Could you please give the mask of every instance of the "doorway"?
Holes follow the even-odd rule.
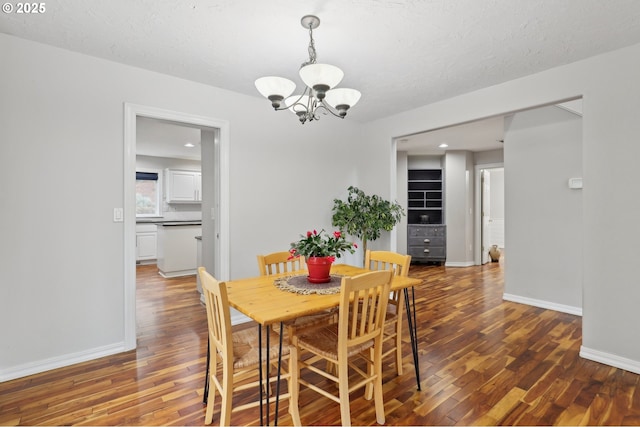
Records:
[[[500,167],[484,168],[480,169],[480,209],[478,210],[480,218],[480,237],[481,245],[479,245],[481,265],[491,261],[489,251],[492,246],[497,246],[500,251],[504,251],[505,244],[504,227],[504,168]]]
[[[136,296],[135,227],[136,223],[135,206],[136,138],[136,124],[138,117],[150,118],[202,129],[202,154],[201,159],[203,186],[202,221],[202,249],[203,265],[223,281],[229,278],[229,195],[228,144],[229,126],[228,121],[132,104],[124,104],[124,150],[125,154],[124,171],[124,261],[125,269],[124,286],[125,290],[124,307],[125,351],[136,348]]]

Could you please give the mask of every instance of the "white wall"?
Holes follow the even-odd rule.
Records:
[[[505,299],[578,314],[582,312],[582,190],[569,189],[568,180],[572,177],[582,177],[582,118],[561,108],[550,106],[516,114],[508,120],[505,135],[505,201],[507,261],[505,272]]]
[[[490,183],[492,192],[489,203],[490,217],[504,220],[504,168],[498,168],[496,169],[488,169],[487,171],[490,177]],[[495,187],[495,195],[493,190]]]
[[[444,156],[440,155],[439,156],[427,155],[409,155],[408,158],[408,163],[407,165],[408,169],[442,169],[444,166],[443,162]]]
[[[632,327],[640,321],[637,303],[640,299],[640,289],[635,268],[640,229],[637,224],[637,213],[640,208],[640,198],[635,181],[627,179],[635,169],[640,153],[640,146],[637,142],[640,131],[640,81],[636,75],[640,65],[640,44],[466,94],[369,123],[365,128],[369,151],[384,152],[394,137],[445,127],[470,121],[555,103],[583,96],[583,118],[582,167],[584,183],[582,208],[583,344],[581,355],[640,373],[640,330]],[[615,248],[615,256],[603,257],[603,248]],[[512,218],[507,215],[506,222],[524,222],[527,218]],[[548,243],[552,248],[557,242],[552,236]],[[574,250],[580,251],[580,243],[576,242]],[[383,168],[384,161],[378,161]]]
[[[633,327],[640,319],[637,306],[640,296],[635,263],[640,232],[637,222],[640,199],[635,181],[627,179],[640,157],[640,121],[636,119],[640,108],[640,44],[436,103],[363,125],[324,117],[320,122],[302,126],[287,113],[270,111],[267,101],[22,40],[1,33],[0,42],[4,67],[0,68],[0,125],[3,140],[0,149],[0,178],[2,183],[3,207],[0,211],[0,269],[2,276],[0,296],[0,380],[118,350],[123,342],[123,225],[112,222],[113,208],[123,206],[123,102],[127,102],[226,120],[230,123],[230,254],[232,278],[255,274],[254,254],[284,247],[309,227],[330,227],[332,198],[345,196],[349,184],[388,198],[398,190],[389,182],[397,162],[390,142],[395,137],[443,127],[583,96],[583,289],[583,355],[640,373],[640,331]],[[602,257],[603,248],[616,248],[615,257]],[[317,194],[309,196],[308,187],[314,186]],[[387,235],[378,244],[390,245]],[[511,218],[507,221],[526,221],[526,218]]]
[[[504,156],[503,149],[498,149],[496,150],[485,151],[479,152],[474,152],[474,165],[487,165],[502,164],[504,160]]]
[[[500,249],[505,247],[504,227],[505,219],[504,186],[504,168],[497,168],[495,169],[487,169],[487,173],[490,187],[489,192],[489,204],[487,212],[489,213],[490,222],[484,231],[490,234],[489,245],[496,244]]]
[[[444,158],[445,219],[444,223],[447,227],[447,253],[446,266],[470,266],[474,264],[473,255],[473,185],[474,181],[473,164],[473,152],[458,150],[446,151]]]
[[[229,157],[230,217],[230,274],[233,279],[257,274],[255,254],[289,248],[289,243],[310,228],[330,228],[332,198],[345,196],[347,186],[361,184],[359,169],[365,167],[354,160],[364,151],[360,124],[328,117],[302,126],[290,112],[273,112],[268,101],[258,96],[250,97],[188,81],[0,34],[3,66],[0,70],[0,127],[2,134],[0,161],[3,207],[0,211],[0,269],[2,273],[0,297],[0,381],[38,371],[121,351],[124,337],[124,294],[123,223],[113,223],[113,208],[123,207],[124,150],[123,135],[124,102],[229,121],[230,138]],[[388,173],[382,181],[388,190]]]
[[[396,173],[397,193],[396,201],[401,205],[404,210],[405,214],[396,226],[397,230],[406,230],[408,223],[407,215],[408,215],[408,163],[410,158],[407,156],[407,152],[399,151],[397,154],[397,166]],[[397,248],[394,250],[399,253],[406,254],[408,246],[407,241],[407,233],[399,232],[396,239]]]

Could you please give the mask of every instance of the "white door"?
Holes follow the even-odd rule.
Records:
[[[491,219],[491,212],[490,193],[491,189],[490,182],[490,173],[486,170],[481,170],[481,201],[482,223],[481,237],[482,245],[482,265],[490,261],[488,251],[490,247],[491,237],[491,229],[490,225]]]

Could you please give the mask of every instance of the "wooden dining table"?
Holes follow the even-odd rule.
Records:
[[[281,323],[340,306],[340,293],[327,295],[313,294],[303,294],[282,290],[275,286],[275,280],[287,276],[294,276],[306,274],[304,270],[291,272],[229,281],[225,282],[230,306],[234,308],[258,323],[260,329],[280,324],[280,349],[278,357],[278,363],[276,401],[275,413],[277,422],[280,367],[283,329]],[[390,290],[403,290],[405,294],[405,305],[411,340],[417,384],[420,390],[419,366],[418,361],[415,310],[415,297],[409,298],[408,290],[421,283],[420,279],[403,276],[393,276]],[[331,269],[331,274],[341,276],[353,276],[371,271],[363,268],[344,264],[334,264]],[[266,346],[267,354],[265,360],[270,360],[268,340]],[[269,426],[269,411],[267,411],[266,421]],[[263,417],[261,404],[260,418],[262,423]],[[262,369],[260,369],[260,380],[263,376]],[[259,350],[264,346],[259,342]],[[269,404],[269,398],[267,394],[267,408]],[[267,341],[270,334],[266,333]],[[263,360],[261,353],[259,360]]]

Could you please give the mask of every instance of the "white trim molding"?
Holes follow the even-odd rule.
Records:
[[[135,280],[136,276],[135,267],[135,180],[136,158],[136,118],[139,116],[217,129],[217,136],[214,144],[216,168],[219,174],[217,181],[219,199],[216,208],[216,217],[219,221],[215,253],[217,270],[215,274],[221,280],[228,280],[230,272],[229,207],[229,157],[230,127],[229,122],[225,120],[124,102],[124,209],[125,213],[124,224],[124,264],[125,268],[124,287],[124,352],[136,348],[136,287]]]
[[[503,300],[518,303],[565,313],[580,316],[582,316],[582,308],[560,304],[552,302],[525,297],[520,296],[512,294],[504,293],[503,296]]]
[[[446,261],[445,263],[445,267],[468,267],[476,265],[474,261],[458,262],[452,262]]]
[[[481,171],[485,169],[491,169],[504,168],[504,162],[496,163],[480,164],[474,165],[474,265],[483,265],[482,260],[482,240],[481,236],[482,230],[482,201],[481,196],[482,192],[481,185]]]
[[[640,362],[638,361],[607,353],[581,346],[579,356],[586,359],[601,363],[638,374],[640,374]]]
[[[0,383],[27,376],[88,361],[120,353],[126,351],[123,342],[74,353],[61,355],[51,358],[16,366],[6,370],[0,370]]]

